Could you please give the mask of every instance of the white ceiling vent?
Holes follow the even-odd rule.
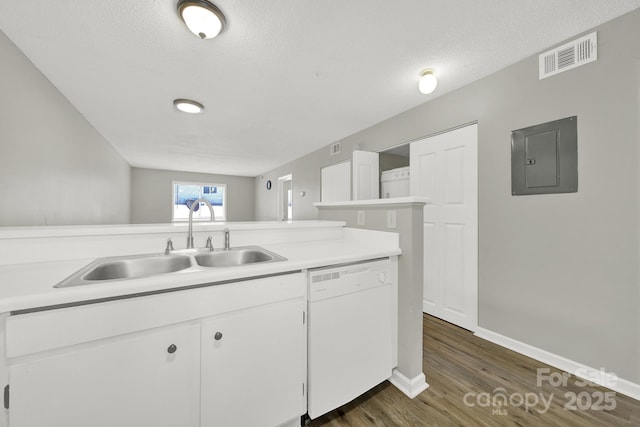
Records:
[[[592,33],[549,51],[539,55],[539,78],[540,80],[551,76],[597,60],[597,32]]]
[[[340,142],[336,142],[336,143],[330,145],[330,155],[333,156],[339,154],[341,151],[341,144]]]

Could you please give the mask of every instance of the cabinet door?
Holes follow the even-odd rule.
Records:
[[[306,377],[306,326],[304,322],[306,303],[303,298],[245,310],[229,315],[208,319],[203,324],[202,335],[202,427],[225,426],[257,426],[273,427],[306,413],[306,399],[304,392]]]
[[[361,200],[378,199],[380,182],[379,171],[379,154],[374,152],[359,151],[357,150],[353,152],[352,180],[353,184],[352,196],[353,200]]]
[[[115,426],[136,427],[146,426],[161,427],[199,427],[199,383],[200,323],[190,323],[76,346],[50,352],[38,359],[31,357],[10,367],[10,401],[9,418],[11,427],[111,427]]]

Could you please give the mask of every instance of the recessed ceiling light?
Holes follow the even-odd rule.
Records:
[[[179,0],[177,4],[178,13],[190,31],[201,39],[208,39],[216,37],[223,29],[225,25],[225,17],[221,10],[213,4],[205,0]]]
[[[187,99],[174,99],[173,103],[176,109],[183,112],[192,114],[196,114],[201,113],[204,109],[203,105],[195,101]]]
[[[428,68],[424,70],[420,73],[420,78],[418,86],[420,92],[424,94],[430,94],[437,88],[438,82],[433,69]]]

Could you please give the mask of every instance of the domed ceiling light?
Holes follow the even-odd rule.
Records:
[[[177,4],[178,13],[190,31],[201,39],[208,39],[216,37],[223,29],[226,23],[224,15],[220,9],[208,1],[204,0],[179,0]]]
[[[418,86],[420,92],[424,94],[431,94],[436,88],[438,84],[437,79],[434,74],[434,70],[430,68],[423,70],[420,74],[420,78]]]
[[[173,103],[176,109],[183,112],[191,114],[196,114],[200,113],[204,110],[204,106],[200,103],[192,100],[186,99],[174,99]]]

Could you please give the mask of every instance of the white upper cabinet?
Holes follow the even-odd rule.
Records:
[[[362,200],[379,199],[379,194],[380,177],[379,174],[379,154],[374,152],[370,152],[355,150],[353,154],[352,181],[353,179],[353,200]]]

